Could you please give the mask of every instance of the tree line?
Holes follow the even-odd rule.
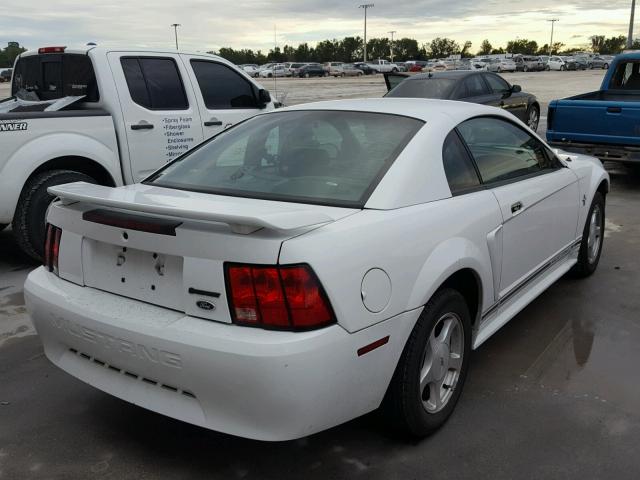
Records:
[[[18,55],[26,50],[25,48],[20,46],[18,42],[8,42],[7,47],[0,49],[0,68],[9,68],[13,66],[15,59]]]
[[[505,47],[495,48],[487,38],[481,44],[480,49],[474,52],[472,42],[466,41],[461,44],[450,38],[438,37],[429,42],[420,45],[417,40],[410,38],[391,39],[385,37],[368,39],[367,44],[367,59],[391,58],[393,54],[394,61],[425,60],[436,58],[445,58],[451,55],[460,55],[464,58],[482,55],[511,53],[529,55],[570,54],[580,51],[589,50],[597,54],[619,54],[626,45],[626,36],[611,36],[598,35],[590,37],[590,46],[567,48],[563,42],[554,42],[551,49],[548,44],[539,45],[535,40],[519,39],[508,41]],[[208,52],[216,54],[236,64],[262,64],[270,62],[321,62],[328,61],[353,62],[363,60],[363,39],[358,36],[319,41],[314,48],[307,43],[302,43],[296,46],[286,45],[282,49],[277,46],[265,53],[260,50],[224,48]],[[634,40],[632,49],[640,49],[640,40]]]

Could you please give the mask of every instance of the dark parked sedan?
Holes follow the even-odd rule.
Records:
[[[521,91],[521,87],[517,85],[511,85],[500,76],[494,73],[482,71],[446,71],[410,76],[406,74],[385,74],[388,91],[386,97],[425,98],[457,100],[488,105],[505,109],[513,114],[535,131],[538,127],[540,115],[540,107],[535,96]]]
[[[328,76],[328,72],[324,69],[322,65],[318,64],[307,64],[298,69],[296,75],[300,77],[308,78],[309,77],[316,76],[321,77]]]
[[[358,63],[354,63],[354,67],[360,70],[362,70],[365,75],[369,75],[377,73],[375,69],[371,68],[368,64],[360,62]]]

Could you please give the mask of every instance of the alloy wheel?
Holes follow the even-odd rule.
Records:
[[[528,121],[527,123],[529,127],[531,130],[536,131],[538,126],[539,120],[539,114],[537,109],[533,107],[531,107],[529,113]]]
[[[429,336],[425,349],[419,379],[419,390],[423,407],[430,413],[435,413],[443,409],[451,398],[459,380],[463,363],[464,349],[464,331],[461,319],[456,313],[450,312],[443,315],[435,324]]]
[[[589,221],[589,232],[587,242],[588,260],[590,264],[594,262],[598,256],[602,239],[602,211],[600,205],[596,204],[593,209]]]

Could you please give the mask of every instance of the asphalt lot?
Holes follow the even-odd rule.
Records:
[[[395,436],[379,425],[375,413],[302,440],[280,443],[263,443],[236,438],[188,425],[134,406],[89,387],[52,366],[45,357],[23,306],[22,283],[34,264],[19,252],[8,231],[0,232],[0,479],[40,478],[45,479],[184,479],[188,478],[299,479],[365,478],[369,479],[560,478],[640,478],[640,458],[636,457],[640,435],[640,274],[640,178],[611,163],[612,191],[607,200],[607,232],[599,270],[587,280],[562,279],[475,352],[464,395],[449,422],[433,436],[417,444]],[[538,74],[512,74],[505,77],[547,101],[554,96],[566,96],[597,87],[603,72],[550,72]],[[365,97],[384,92],[376,79],[358,79],[278,80],[278,89],[287,87],[292,104],[307,100],[314,82],[326,82],[324,88],[313,88],[323,100],[336,92],[351,96],[358,85],[367,85]]]

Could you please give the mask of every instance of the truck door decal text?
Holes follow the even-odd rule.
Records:
[[[0,122],[0,132],[22,131],[26,131],[28,128],[28,122]]]
[[[196,142],[191,134],[191,130],[193,122],[193,117],[183,116],[177,117],[166,117],[162,119],[164,134],[166,139],[165,154],[168,161],[188,151],[193,145]]]

